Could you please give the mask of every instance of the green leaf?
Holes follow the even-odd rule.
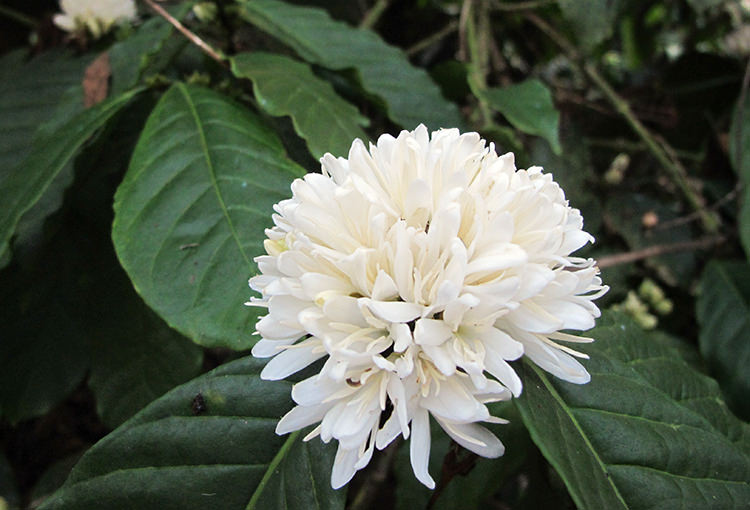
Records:
[[[164,48],[167,41],[174,32],[173,26],[163,18],[158,15],[145,22],[136,29],[135,33],[126,39],[113,44],[109,51],[110,64],[112,77],[111,94],[118,94],[130,89],[140,82],[144,74],[148,70],[153,72],[160,71],[160,66],[155,69],[149,67],[155,60],[155,56]],[[191,9],[191,3],[187,2],[170,9],[175,19],[180,19]]]
[[[550,91],[541,81],[534,79],[529,79],[520,83],[501,88],[492,88],[476,92],[494,110],[499,112],[517,129],[528,134],[540,136],[547,140],[555,153],[560,155],[561,149],[559,137],[559,112],[555,109]]]
[[[318,439],[300,443],[299,435],[277,436],[274,431],[278,419],[291,408],[290,383],[262,381],[258,375],[264,364],[250,356],[223,366],[168,393],[99,442],[85,454],[63,487],[42,508],[48,510],[68,510],[98,508],[179,509],[201,509],[243,510],[252,501],[264,509],[286,508],[290,510],[344,510],[345,490],[333,491],[329,484],[335,446],[322,444]]]
[[[708,263],[701,280],[701,292],[696,302],[697,319],[700,325],[699,341],[701,353],[708,363],[711,373],[718,381],[724,391],[728,401],[738,414],[746,420],[750,419],[750,403],[747,397],[750,392],[750,343],[747,338],[750,327],[750,265],[746,262],[714,261]]]
[[[289,183],[305,172],[286,157],[281,143],[269,128],[240,105],[208,89],[178,83],[164,94],[147,121],[133,155],[129,169],[115,196],[115,217],[112,235],[119,258],[137,290],[148,304],[173,327],[200,345],[247,349],[255,343],[252,334],[259,311],[243,306],[251,294],[247,281],[257,270],[252,258],[263,253],[264,229],[271,225],[272,204],[290,196]]]
[[[588,385],[576,385],[558,380],[529,363],[523,365],[524,392],[516,402],[534,441],[564,481],[577,506],[582,509],[745,508],[750,498],[750,427],[735,418],[721,399],[716,382],[693,369],[658,335],[647,334],[623,315],[606,314],[589,334],[597,340],[581,349],[591,356],[586,365],[593,378]]]
[[[729,135],[729,152],[735,172],[739,175],[739,179],[742,184],[740,207],[738,218],[739,234],[741,243],[749,260],[750,258],[750,130],[747,126],[750,121],[750,99],[745,98],[744,104],[738,104],[733,114]]]
[[[9,252],[10,241],[22,216],[38,202],[50,186],[70,162],[84,143],[140,91],[135,90],[126,94],[113,98],[79,114],[49,135],[39,140],[37,145],[41,149],[34,152],[14,171],[4,176],[0,182],[0,202],[4,203],[0,211],[0,260]]]
[[[372,31],[354,28],[344,23],[335,21],[322,9],[296,6],[275,0],[241,1],[242,14],[246,19],[293,49],[305,60],[334,70],[357,69],[364,90],[386,102],[388,118],[407,129],[412,129],[421,123],[432,129],[443,127],[463,127],[463,121],[456,105],[443,97],[438,87],[424,70],[412,66],[402,51],[386,43]]]
[[[611,37],[616,26],[618,16],[625,4],[622,0],[558,0],[558,4],[565,18],[570,24],[573,31],[584,48],[590,51],[600,43]]]
[[[4,369],[0,371],[0,415],[12,423],[44,414],[66,397],[83,381],[90,365],[90,357],[85,326],[81,316],[86,314],[85,298],[88,280],[83,271],[85,250],[82,244],[73,245],[61,235],[56,237],[42,254],[32,257],[25,266],[19,266],[17,260],[0,274],[0,363]]]
[[[79,92],[85,68],[91,57],[74,58],[68,52],[50,51],[24,63],[24,52],[16,51],[7,54],[0,58],[0,132],[4,133],[0,139],[0,181],[4,180],[9,173],[29,154],[34,133],[41,124],[52,117],[59,102],[65,93],[72,87],[77,87]],[[82,108],[82,91],[79,100]]]
[[[13,470],[4,453],[0,453],[0,509],[15,509],[20,507],[20,498],[17,489]]]
[[[338,96],[330,84],[314,75],[308,65],[281,55],[260,52],[240,54],[231,59],[232,72],[238,77],[252,79],[255,96],[260,106],[271,115],[278,116],[289,115],[292,119],[295,130],[307,143],[310,152],[316,159],[329,152],[336,156],[347,156],[353,140],[359,138],[365,141],[369,139],[360,126],[367,126],[369,121],[355,107]]]

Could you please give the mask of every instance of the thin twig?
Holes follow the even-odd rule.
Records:
[[[523,16],[547,35],[561,47],[573,64],[581,69],[584,73],[600,90],[646,145],[651,153],[668,173],[671,179],[677,186],[692,208],[699,214],[705,230],[711,233],[717,232],[719,227],[718,218],[705,208],[705,202],[702,196],[691,184],[688,179],[686,170],[678,158],[674,158],[666,142],[661,141],[646,128],[632,111],[628,102],[618,94],[591,63],[581,62],[580,54],[576,48],[563,36],[544,20],[532,12],[527,11]]]
[[[383,14],[390,4],[390,0],[377,0],[374,6],[366,13],[359,26],[360,28],[365,29],[370,29],[375,26]]]
[[[222,65],[226,67],[227,63],[225,57],[209,45],[193,32],[188,29],[178,20],[172,16],[163,8],[152,0],[142,0],[158,14],[166,20],[210,57]]]
[[[444,28],[416,43],[405,51],[408,56],[412,56],[424,50],[457,30],[459,26],[459,22],[455,20],[451,20]]]
[[[18,22],[21,24],[33,29],[37,27],[38,23],[35,19],[23,13],[11,8],[4,6],[0,6],[0,15],[1,15]]]
[[[652,246],[642,249],[624,253],[605,256],[598,259],[598,267],[605,268],[623,264],[630,263],[645,259],[670,253],[683,252],[701,249],[705,249],[723,243],[727,238],[723,236],[712,236],[705,238],[677,243],[657,245]]]
[[[522,11],[534,9],[555,3],[558,0],[532,0],[508,3],[497,0],[493,2],[492,6],[494,10],[503,11]]]
[[[698,214],[695,212],[688,215],[661,222],[652,228],[652,230],[665,230],[700,219]],[[734,188],[710,206],[706,208],[711,211],[718,211],[721,207],[735,199],[742,187],[741,181],[738,181]]]

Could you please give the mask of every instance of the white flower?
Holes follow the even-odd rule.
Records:
[[[95,39],[109,31],[114,25],[136,19],[136,8],[133,0],[60,0],[60,7],[63,12],[54,16],[54,23],[63,30],[70,32],[79,32],[87,29]]]
[[[593,238],[583,231],[580,211],[569,207],[560,187],[538,167],[516,171],[513,154],[500,156],[475,133],[460,134],[455,128],[429,133],[423,125],[412,132],[402,131],[397,139],[385,134],[368,150],[359,139],[353,143],[348,159],[323,156],[321,174],[310,174],[292,184],[293,197],[275,205],[274,228],[267,230],[266,255],[256,258],[261,274],[250,279],[250,286],[263,295],[247,304],[269,308],[256,327],[262,338],[252,349],[255,357],[272,357],[260,375],[266,379],[282,379],[325,357],[320,373],[293,386],[292,397],[298,405],[279,421],[277,433],[282,434],[321,422],[306,439],[319,435],[323,441],[339,441],[331,482],[338,489],[370,461],[374,446],[381,450],[399,435],[411,439],[411,461],[416,477],[431,489],[435,485],[427,470],[430,446],[430,414],[457,443],[485,457],[498,457],[505,451],[501,442],[478,422],[504,422],[490,415],[485,404],[519,395],[523,384],[507,362],[525,354],[546,370],[570,382],[587,383],[590,375],[572,356],[584,356],[557,342],[591,342],[559,331],[591,328],[600,312],[592,301],[605,292],[594,261],[569,256]]]

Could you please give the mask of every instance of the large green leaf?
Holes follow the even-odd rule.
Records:
[[[387,44],[372,31],[354,28],[344,23],[332,20],[326,12],[318,8],[302,7],[275,0],[242,1],[242,15],[252,23],[291,47],[303,58],[310,62],[335,70],[352,68],[358,71],[363,88],[371,94],[382,99],[386,104],[389,118],[404,128],[411,129],[422,123],[433,129],[444,127],[463,127],[463,122],[456,105],[446,100],[442,95],[438,87],[424,70],[412,66],[403,51]]]
[[[229,510],[249,508],[303,510],[329,510],[344,509],[345,490],[333,491],[330,486],[330,474],[335,448],[334,444],[324,445],[317,439],[302,443],[299,434],[278,437],[274,431],[277,420],[291,408],[290,383],[262,381],[259,376],[263,363],[249,356],[221,367],[172,391],[153,403],[89,450],[74,469],[64,486],[42,508],[48,510],[65,510],[99,508],[121,508],[170,510],[208,509]]]
[[[76,85],[80,91],[84,70],[90,58],[86,57],[76,58],[66,52],[53,51],[45,53],[27,62],[24,61],[24,52],[16,51],[3,56],[0,60],[0,133],[0,181],[29,154],[33,137],[38,127],[51,117],[64,93]],[[83,106],[81,94],[79,105]]]
[[[241,106],[212,91],[179,83],[165,93],[150,115],[133,155],[129,169],[116,194],[113,237],[117,252],[136,289],[150,306],[175,328],[199,344],[244,349],[254,344],[252,335],[258,310],[242,306],[251,295],[246,281],[257,269],[252,259],[263,252],[264,228],[271,224],[272,205],[290,195],[289,182],[304,171],[286,157],[280,141],[267,126]]]
[[[520,83],[501,88],[494,88],[476,91],[491,108],[501,113],[516,129],[529,134],[540,136],[547,140],[555,153],[560,155],[561,149],[559,137],[559,112],[555,109],[550,91],[540,80],[530,79]]]
[[[0,260],[8,253],[11,239],[22,216],[28,211],[44,196],[45,192],[71,161],[86,141],[140,91],[135,90],[128,93],[115,97],[77,115],[66,123],[35,142],[36,150],[14,171],[7,174],[0,181],[0,202],[4,204],[0,210]]]
[[[662,336],[646,334],[623,315],[606,315],[590,333],[597,341],[583,348],[592,358],[585,363],[593,378],[588,385],[576,385],[560,381],[530,364],[523,367],[524,393],[516,402],[535,442],[563,479],[578,507],[582,509],[611,509],[746,508],[750,499],[750,427],[735,418],[721,399],[717,382],[696,371],[680,358],[679,353],[662,340]]]
[[[747,397],[750,392],[750,336],[750,267],[747,262],[728,262],[712,261],[704,271],[701,281],[701,293],[696,303],[697,316],[700,326],[699,340],[701,353],[708,362],[712,374],[718,381],[733,408],[745,419],[750,419],[750,403]]]
[[[308,65],[281,55],[260,52],[240,54],[231,59],[232,73],[241,78],[252,79],[255,96],[260,106],[270,114],[276,116],[289,115],[292,119],[295,130],[307,143],[310,152],[314,157],[319,158],[328,152],[336,156],[346,156],[353,140],[358,137],[366,142],[367,136],[360,126],[367,126],[368,119],[362,116],[355,107],[338,96],[330,84],[314,75]]]

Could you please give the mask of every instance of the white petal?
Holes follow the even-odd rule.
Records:
[[[539,340],[532,342],[524,342],[525,350],[526,355],[541,368],[563,380],[576,384],[587,384],[590,380],[590,375],[583,366],[575,358],[568,354],[559,350],[545,345]]]
[[[279,421],[276,427],[276,434],[281,435],[303,428],[320,421],[331,406],[320,405],[318,406],[308,407],[296,406],[283,417]]]
[[[438,346],[454,336],[453,332],[449,326],[442,320],[428,319],[423,319],[417,320],[414,331],[414,339],[417,344],[424,345]]]
[[[463,424],[456,424],[445,421],[437,420],[449,436],[459,444],[469,450],[481,456],[488,458],[496,458],[502,456],[505,450],[501,441],[487,429],[475,423]]]
[[[434,489],[435,485],[434,481],[430,476],[428,470],[430,447],[431,438],[430,433],[429,416],[426,410],[422,409],[417,409],[412,419],[412,424],[410,446],[410,457],[412,468],[418,480],[430,489]]]
[[[398,290],[394,281],[386,272],[381,269],[378,273],[375,280],[371,296],[373,300],[382,301],[390,300],[394,298],[398,295]]]
[[[293,374],[306,367],[315,361],[327,355],[326,351],[318,352],[312,350],[319,345],[319,341],[308,345],[304,345],[294,346],[283,351],[269,361],[263,369],[261,373],[261,378],[265,380],[281,380]]]
[[[361,306],[367,306],[377,317],[389,322],[400,323],[405,323],[415,319],[421,315],[423,307],[415,303],[411,303],[396,301],[378,301],[365,298],[360,298]]]
[[[331,484],[333,489],[339,489],[349,482],[353,477],[356,471],[354,467],[358,459],[358,454],[356,449],[345,450],[339,445],[335,458],[331,476]]]

